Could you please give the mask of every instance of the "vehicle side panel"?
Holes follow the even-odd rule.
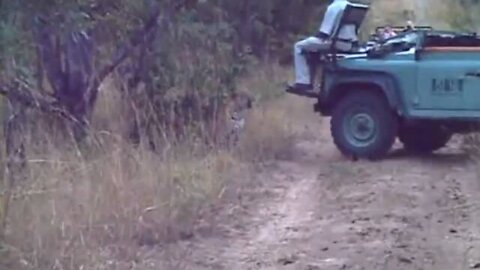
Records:
[[[332,101],[332,97],[336,97],[335,91],[344,89],[341,85],[349,85],[350,91],[361,90],[356,88],[361,88],[368,84],[379,86],[386,96],[392,108],[396,110],[402,115],[406,115],[413,109],[413,105],[417,96],[416,85],[417,78],[414,54],[407,52],[394,55],[379,59],[367,59],[366,57],[355,59],[346,59],[339,62],[339,69],[334,71],[326,71],[323,87],[320,98],[320,103],[324,106],[328,107]],[[360,84],[360,87],[354,87],[355,84]]]
[[[422,52],[417,62],[419,79],[417,85],[419,92],[419,100],[418,109],[422,110],[439,111],[439,113],[444,113],[444,111],[480,111],[480,52],[468,51],[463,52],[459,51],[442,51]]]
[[[471,121],[480,119],[480,52],[471,51],[465,52],[432,51],[419,53],[417,58],[413,51],[394,54],[378,59],[364,57],[350,58],[340,61],[337,70],[326,71],[319,102],[322,108],[322,113],[328,115],[338,95],[336,91],[345,91],[346,87],[350,91],[356,91],[368,84],[376,86],[382,90],[392,108],[396,110],[402,116],[409,119],[429,119],[462,120]]]
[[[399,96],[400,92],[396,91],[397,87],[396,82],[389,74],[380,72],[369,72],[350,70],[338,70],[334,72],[327,72],[325,77],[324,88],[326,90],[321,92],[320,101],[324,109],[323,111],[328,114],[338,99],[348,91],[371,90],[381,90],[386,97],[393,110],[400,110],[401,114],[404,108],[403,99]]]

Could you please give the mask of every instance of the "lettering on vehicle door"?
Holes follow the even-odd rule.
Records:
[[[432,95],[447,96],[455,96],[463,94],[464,82],[462,79],[454,79],[444,78],[442,79],[432,79],[431,86],[431,91]]]

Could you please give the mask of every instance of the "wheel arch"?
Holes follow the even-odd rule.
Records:
[[[369,73],[360,73],[348,73],[337,75],[330,81],[325,82],[324,96],[320,98],[323,99],[320,103],[322,104],[322,114],[331,115],[333,109],[339,100],[348,94],[355,91],[371,91],[381,95],[388,103],[391,109],[400,115],[403,113],[401,99],[394,80],[389,76],[385,74]]]

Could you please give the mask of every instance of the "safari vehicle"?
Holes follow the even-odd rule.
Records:
[[[417,152],[426,153],[435,151],[445,146],[453,134],[473,131],[480,119],[480,38],[475,34],[426,29],[414,30],[400,33],[400,34],[381,43],[376,44],[371,48],[345,52],[336,51],[334,47],[338,33],[333,35],[331,50],[327,53],[308,53],[307,59],[314,73],[316,64],[321,64],[321,79],[319,89],[305,96],[318,100],[313,109],[324,116],[331,117],[331,134],[338,149],[345,155],[356,158],[379,159],[386,157],[397,137],[401,141],[406,149]],[[368,11],[368,5],[351,5],[345,12],[339,24],[354,24],[358,30]]]

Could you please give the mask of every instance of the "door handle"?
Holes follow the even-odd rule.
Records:
[[[470,71],[466,73],[465,76],[466,77],[475,77],[480,78],[480,71]]]

